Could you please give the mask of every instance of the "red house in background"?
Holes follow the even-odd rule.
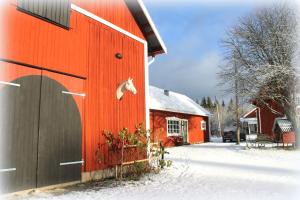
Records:
[[[257,112],[258,112],[257,116],[258,126],[259,133],[265,134],[273,138],[275,137],[273,130],[274,123],[276,118],[284,117],[284,114],[275,114],[269,109],[262,105],[257,104],[259,103],[254,103],[255,106],[257,106]],[[272,108],[273,109],[280,113],[283,110],[275,103],[271,102],[270,105]]]
[[[184,143],[188,143],[193,144],[198,143],[202,143],[209,140],[209,117],[210,113],[188,97],[182,94],[181,94],[167,90],[164,90],[150,85],[150,116],[151,142],[157,142],[162,141],[164,145],[169,147],[176,145],[178,137],[182,137]]]
[[[57,1],[49,0],[9,0],[2,3],[0,7],[0,104],[1,108],[0,133],[0,192],[7,192],[17,191],[64,183],[84,181],[112,176],[115,174],[110,162],[110,158],[105,148],[99,150],[99,146],[105,145],[105,140],[102,134],[105,129],[117,134],[119,130],[125,127],[132,131],[137,123],[144,123],[149,129],[148,82],[148,57],[164,53],[166,49],[144,5],[141,0],[61,0]],[[116,97],[116,90],[121,83],[125,81],[131,76],[137,91],[136,95],[127,92],[119,102]],[[100,153],[101,160],[97,157],[96,152]]]

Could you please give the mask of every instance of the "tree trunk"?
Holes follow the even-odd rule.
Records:
[[[236,141],[237,139],[236,144],[239,145],[240,143],[240,127],[239,110],[239,83],[238,78],[239,80],[238,69],[236,63],[234,63],[235,73],[235,92],[236,104],[235,108],[236,116],[236,138],[237,136]]]

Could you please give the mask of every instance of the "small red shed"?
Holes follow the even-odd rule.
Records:
[[[183,139],[183,143],[189,144],[202,143],[209,140],[209,119],[210,113],[195,102],[191,99],[185,95],[167,90],[161,89],[150,85],[150,116],[151,142],[158,142],[162,141],[165,146],[172,146],[176,145],[178,136]]]
[[[3,2],[0,7],[0,105],[1,109],[0,132],[0,191],[5,192],[17,191],[64,183],[90,180],[94,178],[103,178],[115,175],[107,159],[99,160],[96,154],[100,145],[105,145],[105,140],[101,133],[105,130],[109,130],[116,134],[121,129],[125,127],[133,131],[137,123],[144,123],[149,129],[148,82],[148,57],[158,55],[166,52],[166,48],[146,8],[141,0],[21,0],[9,0]],[[116,99],[116,91],[119,85],[131,77],[137,91],[136,95],[126,92],[121,100]],[[108,158],[107,151],[100,149],[101,157]]]

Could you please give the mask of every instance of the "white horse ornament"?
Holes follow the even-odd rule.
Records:
[[[137,91],[133,83],[133,79],[131,78],[130,78],[126,81],[125,81],[119,85],[117,89],[116,94],[118,100],[122,100],[121,99],[123,96],[126,90],[130,91],[131,92],[135,95],[137,92]]]

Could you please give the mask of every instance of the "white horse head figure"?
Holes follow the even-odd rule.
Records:
[[[131,78],[127,79],[129,80],[122,82],[124,83],[121,83],[117,89],[116,95],[118,100],[120,100],[124,94],[125,91],[127,90],[131,92],[135,95],[137,92],[137,91],[133,83],[133,79]]]

